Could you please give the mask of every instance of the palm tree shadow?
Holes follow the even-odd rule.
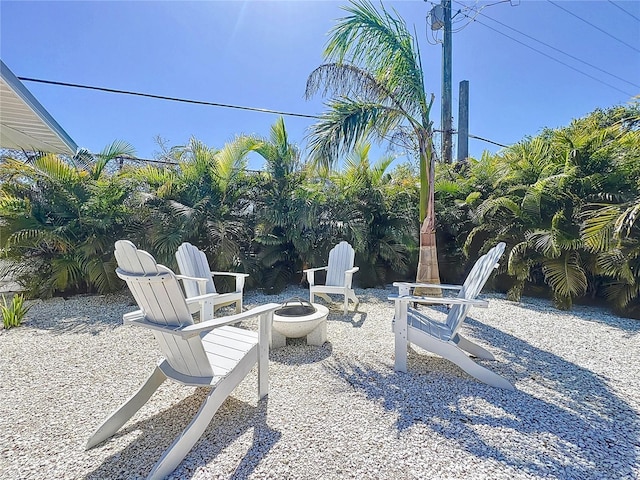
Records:
[[[476,321],[471,321],[477,338],[491,338],[491,351],[498,354],[496,346],[508,344],[512,352],[499,352],[506,362],[477,361],[509,379],[517,377],[537,383],[530,393],[520,390],[510,392],[488,386],[469,376],[451,362],[434,355],[409,351],[408,373],[394,372],[393,366],[379,362],[344,360],[335,357],[325,367],[369,399],[397,415],[396,429],[403,432],[418,424],[424,425],[436,435],[448,438],[477,458],[488,458],[541,477],[568,478],[631,478],[638,465],[640,438],[640,423],[637,413],[596,374],[517,338]],[[484,435],[487,426],[502,434]],[[522,443],[527,445],[527,455],[522,454]]]
[[[122,326],[122,315],[135,309],[135,303],[130,295],[123,293],[104,295],[78,295],[67,299],[60,297],[51,298],[45,301],[39,300],[31,301],[32,307],[26,317],[24,325],[41,330],[48,330],[52,335],[83,334],[98,335],[106,331],[112,331]],[[52,322],[51,317],[51,306],[66,305],[74,306],[72,311],[67,307],[68,313]],[[82,302],[85,297],[91,299],[91,302]]]
[[[237,479],[246,479],[281,437],[281,433],[269,427],[266,421],[268,396],[258,401],[256,407],[229,396],[216,413],[206,430],[190,452],[171,475],[172,478],[191,478],[198,468],[203,467],[249,430],[253,430],[253,440],[251,446],[236,468],[232,478]],[[96,469],[85,476],[85,480],[96,480],[113,477],[114,472],[127,472],[126,478],[144,478],[163,453],[191,420],[204,400],[209,390],[205,388],[197,388],[193,394],[167,409],[122,428],[112,437],[95,448],[108,447],[109,443],[119,438],[140,432],[134,440],[123,449],[119,449],[106,459]]]
[[[603,307],[598,307],[582,305],[574,305],[571,310],[567,311],[558,309],[554,307],[550,307],[548,303],[540,304],[534,301],[526,304],[526,307],[529,311],[543,314],[547,313],[551,310],[554,316],[558,318],[560,323],[565,317],[569,318],[578,315],[582,321],[605,324],[624,331],[631,335],[640,333],[640,322],[634,319],[627,318],[614,315],[611,310]],[[491,295],[486,295],[487,298],[498,298],[504,300],[506,295],[495,294]],[[521,301],[520,305],[524,305]]]

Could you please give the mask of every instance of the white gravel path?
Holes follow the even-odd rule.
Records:
[[[328,320],[328,342],[321,347],[307,346],[303,340],[289,340],[287,347],[271,352],[269,397],[258,403],[255,371],[227,398],[200,440],[170,478],[217,479],[615,479],[640,477],[640,321],[623,319],[593,307],[576,307],[570,312],[556,311],[547,301],[531,299],[516,304],[491,294],[489,309],[474,309],[462,332],[494,353],[497,361],[480,361],[515,384],[515,393],[483,385],[446,360],[420,350],[410,351],[408,374],[393,372],[392,304],[386,300],[392,289],[356,290],[361,302],[356,313],[343,316],[340,303],[332,306]],[[163,451],[194,415],[206,391],[166,382],[138,414],[111,439],[87,452],[83,445],[101,421],[142,383],[160,356],[150,332],[121,324],[121,314],[134,308],[128,295],[75,297],[36,303],[23,327],[0,332],[0,479],[143,479]],[[250,292],[245,297],[246,307],[296,296],[307,297],[308,291],[291,288],[277,297]]]

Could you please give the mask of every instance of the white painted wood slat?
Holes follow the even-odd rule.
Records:
[[[504,251],[506,244],[500,243],[486,254],[480,257],[475,263],[461,288],[457,298],[425,298],[412,295],[410,289],[424,285],[404,282],[393,283],[399,288],[399,296],[388,297],[395,302],[395,314],[393,325],[395,336],[395,370],[407,372],[407,348],[411,342],[424,349],[442,356],[457,364],[461,368],[471,375],[488,384],[501,388],[513,390],[513,386],[504,378],[472,361],[466,353],[485,359],[493,359],[493,355],[485,349],[462,337],[458,332],[472,306],[482,306],[487,304],[476,299],[498,262]],[[415,302],[422,302],[428,300],[432,303],[451,305],[445,323],[430,318],[428,312],[409,307]]]
[[[200,409],[188,426],[162,455],[147,478],[152,479],[164,478],[172,472],[194,445],[223,401],[257,363],[258,365],[258,393],[261,398],[268,393],[268,325],[272,321],[273,313],[280,305],[270,304],[224,319],[211,319],[194,325],[185,299],[175,274],[169,269],[156,263],[152,256],[146,252],[137,249],[133,243],[126,241],[117,241],[115,254],[119,267],[116,274],[125,280],[140,309],[122,316],[125,323],[151,329],[165,358],[161,361],[145,384],[98,428],[87,444],[87,449],[109,438],[145,403],[166,378],[187,385],[213,387]],[[259,333],[231,326],[226,324],[245,320],[259,316]]]
[[[325,267],[313,268],[304,270],[310,287],[310,302],[313,303],[316,294],[329,302],[332,300],[326,294],[338,294],[344,296],[344,314],[346,315],[348,311],[348,301],[351,300],[357,305],[359,302],[352,287],[353,274],[358,271],[358,267],[354,267],[355,256],[355,252],[351,245],[345,241],[341,241],[329,253],[328,265]],[[317,285],[315,282],[315,270],[327,269],[326,279],[324,285]]]
[[[206,254],[190,243],[186,242],[181,244],[176,253],[176,259],[181,274],[186,276],[206,279],[206,282],[204,291],[199,291],[198,282],[191,280],[184,280],[185,293],[188,298],[197,296],[203,294],[213,294],[217,293],[214,279],[214,273],[229,276],[235,276],[235,291],[223,294],[218,297],[212,297],[201,303],[200,315],[202,319],[212,318],[216,308],[227,305],[236,304],[236,313],[242,312],[242,300],[244,284],[244,278],[248,275],[234,272],[212,272],[208,263]]]

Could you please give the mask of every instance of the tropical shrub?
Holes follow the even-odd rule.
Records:
[[[123,237],[132,214],[128,200],[134,186],[118,176],[107,173],[104,169],[110,161],[121,155],[131,153],[132,149],[124,143],[115,142],[96,157],[83,152],[70,159],[50,154],[38,154],[24,162],[6,157],[0,166],[0,250],[13,265],[12,272],[18,282],[24,286],[28,294],[47,297],[56,294],[70,294],[80,292],[106,292],[121,288],[121,283],[115,274],[115,264],[112,253],[114,240]]]
[[[439,184],[453,200],[438,213],[444,218],[459,215],[458,224],[465,224],[461,208],[466,208],[473,225],[465,239],[464,250],[468,254],[485,250],[499,241],[505,241],[508,246],[508,261],[502,271],[509,274],[509,296],[517,301],[527,288],[548,289],[557,306],[568,309],[575,299],[603,295],[620,308],[625,308],[638,297],[637,234],[634,210],[640,190],[639,177],[640,142],[638,135],[638,105],[634,104],[605,111],[599,110],[584,118],[575,120],[567,127],[553,130],[547,129],[535,138],[528,138],[496,155],[485,155],[479,160],[471,159],[456,172],[451,169],[439,169]],[[465,236],[462,230],[457,237]]]

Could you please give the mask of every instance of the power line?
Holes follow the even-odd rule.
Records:
[[[509,147],[508,146],[482,137],[473,135],[472,134],[468,134],[468,137],[489,143],[505,148]]]
[[[505,33],[495,29],[487,24],[475,19],[474,21],[526,47],[542,55],[575,71],[594,80],[620,92],[632,98],[634,95],[628,92],[622,90],[615,86],[601,80],[591,75],[568,64],[519,40]]]
[[[213,106],[259,112],[264,113],[315,119],[320,117],[313,115],[285,112],[267,109],[234,105],[212,102],[171,97],[145,93],[91,86],[62,82],[53,81],[23,77],[17,77],[19,80],[47,84],[71,87],[122,94],[180,102],[186,103]]]
[[[608,0],[609,2],[610,3],[630,16],[635,19],[639,21],[640,21],[640,18],[636,16],[630,12],[619,5],[615,3],[611,0]]]
[[[478,14],[503,26],[517,33],[526,37],[547,47],[571,58],[599,71],[615,78],[632,86],[640,88],[640,85],[636,84],[618,76],[590,63],[572,55],[538,39],[527,34],[512,27],[485,14],[478,12]],[[458,0],[453,0],[457,3],[461,4]]]
[[[27,81],[45,84],[78,88],[121,94],[131,95],[185,103],[213,106],[260,112],[261,113],[279,114],[280,115],[314,119],[319,119],[321,116],[279,111],[252,107],[240,106],[203,101],[178,98],[145,93],[122,90],[63,82],[31,78],[27,77],[16,77],[22,81]],[[480,137],[469,135],[470,137],[500,146],[505,147],[505,145]],[[156,161],[158,163],[172,163],[170,162]],[[136,159],[143,161],[150,161],[152,160]]]
[[[599,27],[585,19],[577,15],[563,7],[551,0],[547,0],[548,2],[564,11],[587,24],[610,37],[615,40],[636,51],[640,53],[640,49],[633,46],[614,36],[605,30]]]

